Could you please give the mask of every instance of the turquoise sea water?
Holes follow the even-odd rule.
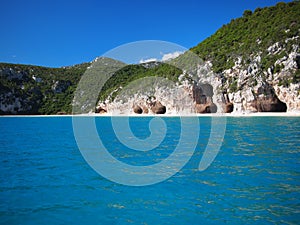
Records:
[[[268,117],[228,118],[226,132],[219,154],[207,170],[201,171],[197,169],[210,134],[211,117],[200,118],[201,128],[197,147],[192,157],[182,170],[169,179],[157,184],[139,187],[126,186],[107,180],[94,171],[84,160],[77,146],[73,133],[71,117],[0,117],[0,224],[199,224],[299,224],[300,218],[300,117]],[[163,118],[167,124],[168,132],[160,146],[149,152],[134,151],[123,146],[114,134],[109,117],[98,117],[96,120],[97,128],[102,140],[113,156],[126,163],[134,165],[150,165],[166,158],[171,154],[178,141],[180,134],[179,118]],[[149,134],[148,124],[152,117],[134,117],[130,119],[131,130],[140,138],[146,138]]]

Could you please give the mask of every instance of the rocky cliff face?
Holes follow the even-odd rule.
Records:
[[[113,101],[109,95],[105,101],[99,101],[99,102],[95,110],[103,113],[107,113],[115,115],[120,114],[166,114],[189,114],[194,112],[194,107],[192,95],[192,89],[187,85],[175,83],[160,77],[148,77],[132,82],[127,87],[119,88],[122,90],[118,92],[117,96]],[[116,91],[112,91],[113,94]]]
[[[162,112],[175,114],[182,113],[237,113],[260,112],[279,112],[300,111],[300,60],[299,45],[294,43],[289,53],[286,48],[289,44],[289,40],[298,40],[298,36],[285,40],[283,44],[276,43],[268,47],[267,50],[270,57],[278,57],[275,63],[266,68],[263,67],[261,53],[251,55],[247,62],[241,57],[237,56],[232,67],[219,73],[212,72],[212,64],[209,60],[199,65],[195,73],[190,73],[185,71],[179,76],[177,84],[163,86],[163,82],[157,82],[147,86],[143,86],[138,90],[130,92],[135,94],[130,96],[125,92],[119,94],[122,98],[117,98],[112,102],[109,96],[106,102],[105,111],[115,113],[158,113],[155,111],[151,110],[151,104],[159,103],[167,108]],[[103,108],[100,101],[98,108]],[[130,86],[129,89],[134,90]]]
[[[231,101],[234,105],[233,112],[275,112],[296,111],[300,111],[300,92],[299,73],[300,65],[299,61],[300,57],[299,49],[299,45],[293,44],[291,52],[286,52],[285,46],[288,44],[289,40],[285,40],[285,45],[280,45],[276,43],[272,45],[267,49],[270,56],[277,56],[283,53],[286,55],[278,59],[274,64],[267,68],[263,68],[261,63],[262,59],[259,53],[251,58],[253,60],[248,63],[243,63],[243,57],[238,57],[235,62],[235,65],[231,68],[222,72],[219,78],[222,82],[222,84],[218,89],[228,94],[230,103]],[[298,36],[293,38],[298,40]]]

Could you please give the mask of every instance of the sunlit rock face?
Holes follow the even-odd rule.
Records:
[[[133,109],[134,113],[138,114],[142,114],[143,113],[143,109],[139,106],[137,105],[133,107]]]
[[[195,68],[185,71],[178,78],[178,83],[170,85],[168,82],[156,82],[142,86],[137,85],[137,89],[129,94],[125,92],[120,93],[120,97],[107,104],[107,112],[124,113],[143,113],[156,114],[157,112],[169,114],[226,113],[270,112],[279,112],[300,111],[300,87],[299,78],[300,60],[299,45],[293,43],[289,49],[285,48],[291,40],[298,40],[298,36],[283,41],[287,44],[274,43],[265,49],[269,57],[278,57],[275,63],[266,68],[263,63],[263,58],[261,52],[256,52],[248,56],[236,56],[232,67],[218,73],[214,73],[212,69],[212,64],[209,60],[198,64]],[[152,106],[155,101],[165,106],[165,110],[157,110]],[[133,107],[137,105],[139,109]]]
[[[120,94],[122,96],[117,98],[112,102],[108,103],[105,109],[107,112],[120,113],[133,113],[140,114],[144,113],[157,114],[178,114],[183,113],[187,114],[202,113],[221,113],[244,112],[283,112],[296,110],[300,110],[299,84],[290,83],[288,87],[278,84],[286,70],[279,72],[272,77],[276,78],[270,81],[258,76],[254,81],[252,78],[258,70],[257,68],[259,64],[260,58],[256,56],[254,62],[250,65],[248,70],[243,70],[239,60],[232,69],[226,71],[222,74],[216,74],[211,72],[208,61],[204,65],[200,65],[196,74],[190,75],[190,79],[194,82],[187,82],[183,80],[178,84],[166,85],[162,83],[157,83],[137,90],[130,94],[125,92]],[[291,70],[290,66],[297,66],[297,63],[286,63]],[[296,60],[297,56],[292,59]],[[233,84],[232,80],[236,81]]]
[[[224,107],[224,111],[225,113],[229,113],[233,112],[234,105],[232,104],[234,103],[228,102],[230,103],[226,103]]]
[[[157,101],[153,102],[151,105],[151,109],[154,114],[165,114],[166,112],[166,106],[162,105],[161,102]]]
[[[254,95],[255,95],[255,99],[253,100],[252,105],[259,112],[285,112],[287,111],[287,107],[285,103],[279,100],[276,94],[275,93],[274,89],[270,84],[266,83],[264,83],[264,84],[255,90]]]
[[[233,104],[233,112],[279,112],[300,111],[300,85],[298,76],[299,72],[300,57],[299,50],[299,45],[293,44],[289,51],[282,45],[278,43],[275,43],[266,49],[268,50],[269,57],[276,57],[286,51],[286,54],[278,59],[274,64],[267,68],[263,68],[261,53],[254,54],[250,56],[247,62],[241,57],[237,57],[233,67],[224,71],[220,74],[222,81],[222,85],[220,85],[219,90],[221,90],[228,95],[228,101],[225,103],[224,112],[230,111],[228,107],[232,107],[228,102]],[[285,43],[289,43],[289,41],[300,38],[299,37],[295,37],[285,41]]]

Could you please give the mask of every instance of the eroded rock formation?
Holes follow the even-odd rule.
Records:
[[[281,102],[277,97],[273,97],[267,98],[266,97],[259,99],[255,100],[252,104],[252,106],[256,108],[257,112],[285,112],[287,111],[287,107],[285,103]]]
[[[234,106],[235,105],[231,102],[230,101],[227,93],[223,93],[222,96],[223,109],[224,113],[229,113],[233,112]]]
[[[254,53],[244,58],[238,55],[233,58],[234,65],[230,68],[218,73],[212,72],[212,63],[207,61],[200,65],[198,65],[197,72],[189,74],[185,72],[178,77],[178,83],[172,87],[163,87],[163,85],[156,84],[152,86],[153,91],[147,91],[143,89],[140,93],[136,92],[132,97],[125,96],[125,101],[118,101],[109,103],[109,110],[122,113],[132,112],[132,105],[135,104],[141,108],[136,113],[148,113],[160,114],[167,113],[171,114],[188,113],[229,113],[274,112],[300,111],[300,92],[299,71],[300,58],[298,45],[293,44],[287,54],[278,60],[268,68],[264,67],[262,53]],[[288,50],[275,43],[267,49],[269,55],[275,55],[279,52]],[[288,38],[284,43],[289,43]]]
[[[151,110],[154,114],[165,114],[166,112],[166,106],[162,105],[160,101],[156,101],[150,104]]]
[[[233,112],[234,107],[233,103],[229,102],[230,103],[226,103],[224,107],[224,111],[225,113],[229,113]]]
[[[138,114],[142,114],[143,113],[143,109],[138,105],[135,105],[133,108],[134,113]]]
[[[95,112],[95,113],[99,113],[102,114],[107,113],[107,108],[104,106],[97,106]]]
[[[195,104],[195,112],[198,113],[216,113],[217,111],[217,106],[213,103],[209,103],[205,104]]]
[[[213,98],[212,98],[214,94],[213,91],[213,87],[209,84],[208,83],[200,84],[194,83],[192,92],[193,94],[193,99],[195,103],[195,112],[198,113],[216,113],[218,108],[217,109],[217,105],[213,103]]]
[[[256,92],[254,92],[255,99],[252,103],[252,106],[254,106],[258,112],[286,112],[287,108],[286,104],[279,100],[276,94],[275,93],[274,88],[269,84],[265,82],[263,82],[261,87],[258,88]]]

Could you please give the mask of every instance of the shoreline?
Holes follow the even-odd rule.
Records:
[[[106,113],[106,114],[91,113],[85,114],[77,114],[55,115],[0,115],[0,119],[2,117],[57,117],[300,117],[300,111],[298,112],[286,112],[282,113],[278,112],[268,112],[246,113],[241,112],[237,113],[219,113],[197,114],[110,114]]]

